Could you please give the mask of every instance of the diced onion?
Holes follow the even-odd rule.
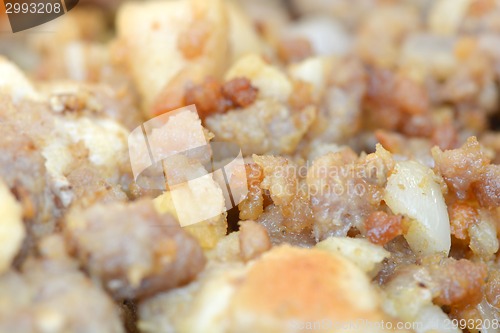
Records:
[[[412,161],[404,161],[396,164],[393,174],[389,177],[384,197],[385,202],[395,214],[402,214],[410,218],[410,225],[405,237],[413,251],[425,255],[437,253],[443,253],[448,254],[451,246],[450,227],[447,209],[440,187],[432,170],[422,164]]]

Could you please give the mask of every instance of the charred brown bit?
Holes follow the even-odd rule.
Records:
[[[232,102],[233,106],[240,107],[246,107],[250,105],[254,102],[256,98],[258,93],[258,89],[256,87],[252,86],[250,81],[246,78],[241,77],[237,77],[225,83],[222,87],[222,95],[226,98]]]
[[[145,200],[129,204],[119,203],[97,204],[83,211],[79,209],[71,212],[67,219],[66,233],[69,245],[92,276],[101,280],[106,288],[118,299],[146,297],[157,292],[173,288],[191,281],[204,266],[205,260],[199,244],[180,227],[175,219],[168,215],[158,215],[150,201]]]
[[[464,240],[468,239],[468,228],[472,225],[477,222],[478,217],[478,213],[476,209],[468,205],[461,203],[455,203],[448,208],[450,222],[451,234],[453,235],[458,239]]]
[[[200,117],[203,119],[213,114],[219,113],[223,113],[228,110],[239,107],[246,107],[252,104],[257,97],[258,89],[252,86],[250,81],[245,78],[235,78],[222,85],[215,79],[210,77],[200,84],[191,86],[186,89],[184,99],[186,105],[195,104]]]
[[[297,62],[307,58],[313,55],[313,51],[310,43],[308,39],[301,37],[291,38],[281,40],[278,45],[277,52],[280,59],[286,63]]]
[[[439,289],[439,294],[434,300],[439,306],[450,306],[453,308],[463,308],[470,305],[475,305],[482,299],[483,293],[483,288],[485,284],[487,275],[487,269],[485,265],[481,263],[475,263],[465,259],[456,260],[451,258],[447,258],[430,266],[430,272],[433,279],[437,284]]]
[[[481,181],[483,172],[485,171],[485,167],[490,163],[490,160],[483,151],[482,148],[475,137],[470,137],[462,147],[453,150],[441,151],[438,147],[432,148],[432,155],[435,161],[437,170],[443,177],[449,187],[459,200],[466,199],[469,195],[471,185],[476,182]]]
[[[195,104],[199,115],[202,119],[212,114],[224,112],[227,108],[226,102],[221,93],[221,85],[216,79],[209,77],[204,80],[201,84],[191,86],[186,89],[184,98],[185,100],[185,105]]]
[[[365,221],[365,226],[368,239],[373,243],[380,245],[384,245],[396,237],[403,233],[402,222],[402,217],[400,216],[390,215],[382,211],[376,211],[369,215]]]
[[[259,224],[253,221],[241,221],[240,224],[239,240],[240,248],[240,253],[243,260],[247,261],[256,258],[266,251],[270,249],[272,245],[268,234],[266,228]]]

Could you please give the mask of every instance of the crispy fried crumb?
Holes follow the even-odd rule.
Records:
[[[366,219],[364,224],[367,231],[366,231],[368,239],[374,244],[383,245],[387,244],[390,241],[403,233],[402,222],[401,224],[402,218],[401,216],[390,215],[382,211],[377,211],[370,214]]]
[[[232,102],[233,106],[240,107],[246,107],[250,105],[254,102],[256,98],[258,93],[258,89],[256,87],[252,86],[250,81],[246,78],[242,77],[236,77],[227,82],[222,86],[221,91],[223,96]]]

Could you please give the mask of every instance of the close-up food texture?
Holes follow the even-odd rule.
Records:
[[[369,333],[500,333],[500,0],[65,0],[4,1],[0,6],[0,333],[253,333],[346,332]]]

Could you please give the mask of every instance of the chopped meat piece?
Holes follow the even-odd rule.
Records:
[[[208,77],[202,84],[192,86],[187,88],[185,94],[185,105],[195,104],[199,115],[203,119],[212,114],[225,112],[230,106],[227,100],[222,97],[221,90],[221,86],[219,82],[213,78]]]
[[[224,114],[216,114],[207,118],[205,123],[209,130],[214,133],[218,140],[237,143],[241,148],[244,155],[272,153],[292,153],[306,133],[316,116],[316,112],[315,107],[308,107],[303,110],[295,111],[290,110],[287,106],[273,99],[266,99],[264,100],[258,100],[248,107],[240,110],[232,110]]]
[[[170,215],[158,215],[150,201],[146,200],[128,204],[119,203],[97,204],[85,210],[76,209],[68,214],[65,230],[69,245],[92,276],[100,278],[106,288],[118,299],[146,297],[157,292],[173,288],[191,281],[204,266],[205,260],[201,249],[197,242],[183,230]]]
[[[412,80],[399,74],[395,74],[386,70],[375,70],[370,73],[369,80],[366,103],[375,112],[382,109],[391,109],[395,114],[400,113],[404,113],[412,115],[422,114],[427,112],[429,107],[429,102],[426,90],[420,85]]]
[[[245,261],[251,260],[256,258],[266,251],[270,249],[272,245],[268,234],[266,229],[261,225],[253,221],[241,221],[240,224],[239,238],[240,250],[240,254]]]
[[[483,151],[480,145],[475,137],[470,137],[460,148],[443,152],[437,147],[432,148],[432,154],[436,164],[436,169],[443,177],[451,191],[461,200],[466,199],[469,195],[469,187],[475,182],[481,180],[481,176],[490,161],[486,154]]]
[[[391,155],[378,144],[376,153],[367,155],[358,159],[352,151],[345,152],[330,153],[316,159],[308,171],[307,180],[315,221],[314,232],[317,240],[322,240],[330,236],[345,236],[352,226],[360,230],[364,229],[362,223],[367,216],[378,209],[382,199],[387,178],[394,165]]]
[[[249,80],[245,78],[235,78],[222,85],[214,78],[208,77],[202,84],[189,86],[186,90],[184,98],[185,105],[195,104],[199,115],[203,119],[213,114],[219,113],[223,113],[228,110],[237,107],[246,107],[253,103],[257,95],[258,90],[252,86]]]
[[[403,234],[402,222],[401,224],[402,218],[403,217],[399,216],[390,215],[382,211],[378,211],[370,214],[365,220],[364,224],[366,231],[367,238],[372,242],[379,245],[384,245],[396,237]]]
[[[121,333],[125,332],[116,307],[108,295],[81,272],[74,263],[63,260],[56,260],[42,259],[28,261],[23,265],[22,272],[8,271],[0,277],[0,328],[0,332],[40,332],[63,333],[91,333],[98,332]]]
[[[439,292],[438,296],[434,299],[437,304],[442,306],[445,305],[457,308],[463,308],[469,305],[475,305],[481,300],[483,293],[482,291],[486,281],[487,273],[487,269],[485,265],[481,263],[475,263],[465,259],[456,260],[452,258],[446,258],[429,266],[430,274],[434,281],[438,284]]]
[[[246,107],[250,105],[254,102],[256,98],[258,93],[258,89],[251,85],[251,81],[246,78],[242,77],[237,77],[232,79],[225,83],[222,87],[222,92],[223,96],[230,100],[234,106],[239,107]]]
[[[22,205],[23,216],[26,220],[29,233],[35,233],[37,237],[51,232],[55,226],[55,220],[52,216],[56,216],[60,213],[57,208],[47,180],[46,173],[45,161],[40,148],[41,140],[38,136],[50,127],[50,120],[46,118],[40,108],[30,104],[22,105],[17,109],[13,109],[15,113],[7,115],[3,113],[9,110],[9,102],[2,101],[3,108],[0,112],[0,130],[2,134],[2,140],[0,140],[0,176],[5,182],[8,188],[12,189],[18,196]],[[26,117],[25,120],[18,117]]]
[[[477,223],[478,219],[478,213],[476,209],[466,204],[457,202],[450,206],[448,209],[450,221],[451,234],[455,236],[458,239],[465,240],[469,238],[468,233],[468,228],[473,224]]]
[[[472,184],[473,191],[480,205],[484,207],[500,207],[500,165],[488,165],[485,171],[480,176],[478,181]]]
[[[278,54],[282,61],[286,63],[297,62],[307,58],[313,55],[313,52],[311,44],[308,39],[302,37],[292,38],[294,39],[287,38],[279,41],[277,48]]]

